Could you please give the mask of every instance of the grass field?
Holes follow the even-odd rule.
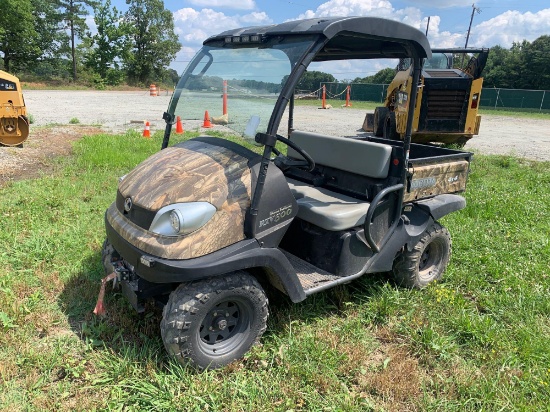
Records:
[[[525,161],[510,157],[475,156],[466,196],[468,207],[443,219],[453,237],[453,258],[443,281],[419,292],[396,288],[387,274],[369,275],[347,286],[313,296],[296,306],[281,298],[271,302],[268,329],[261,342],[246,358],[218,371],[199,373],[180,367],[166,357],[159,333],[159,311],[150,311],[141,319],[119,293],[106,292],[107,317],[99,320],[91,314],[103,274],[99,252],[104,238],[103,213],[115,197],[117,179],[160,146],[160,133],[148,140],[131,133],[122,136],[102,135],[86,137],[75,143],[73,157],[55,159],[55,172],[37,179],[15,182],[0,190],[0,411],[73,410],[291,411],[414,410],[447,411],[548,410],[550,399],[550,201],[550,164]]]

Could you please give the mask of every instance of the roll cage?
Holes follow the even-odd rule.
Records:
[[[272,153],[277,140],[283,138],[276,133],[287,104],[291,102],[295,88],[306,69],[311,62],[357,59],[374,59],[381,58],[398,59],[411,58],[413,65],[413,83],[408,107],[409,113],[401,158],[397,159],[401,170],[401,185],[405,188],[414,110],[423,59],[431,57],[431,50],[426,36],[418,30],[401,22],[372,17],[340,17],[336,18],[320,18],[295,21],[274,25],[243,28],[225,31],[206,40],[203,46],[214,46],[227,48],[266,47],[275,39],[290,36],[300,36],[311,41],[309,48],[296,60],[291,72],[279,95],[270,118],[266,133],[258,133],[255,138],[256,142],[264,145],[260,170],[246,221],[245,232],[249,237],[253,237],[257,219],[258,209]],[[163,116],[167,124],[162,145],[162,150],[168,146],[172,125],[174,121],[173,104]],[[189,65],[182,77],[182,82],[197,65],[196,57]],[[402,209],[401,203],[397,209]]]

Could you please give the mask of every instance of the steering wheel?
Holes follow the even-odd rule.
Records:
[[[274,146],[273,151],[277,156],[274,161],[274,162],[281,170],[285,170],[291,167],[297,167],[302,168],[307,167],[307,171],[312,171],[315,167],[315,162],[307,152],[306,152],[295,143],[292,141],[280,135],[276,135],[277,140],[290,147],[300,154],[304,160],[294,159],[284,155],[278,150]]]

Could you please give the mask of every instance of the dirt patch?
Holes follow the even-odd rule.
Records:
[[[349,388],[353,396],[369,399],[385,410],[396,411],[414,411],[419,409],[418,405],[423,391],[423,385],[427,380],[427,376],[417,357],[410,353],[397,336],[386,328],[374,331],[375,341],[353,339],[346,335],[324,330],[317,333],[317,339],[333,349],[344,355],[338,369],[340,375],[348,377],[351,384]],[[315,387],[321,390],[324,386],[327,391],[333,390],[329,384],[335,385],[333,381],[325,379],[320,375]],[[324,385],[326,380],[330,383]]]
[[[53,157],[69,155],[72,151],[72,142],[80,138],[85,135],[90,135],[100,133],[102,129],[95,127],[71,125],[64,126],[55,126],[35,129],[31,131],[29,138],[24,143],[23,148],[0,146],[0,188],[12,181],[33,178],[45,173],[51,172],[52,164],[50,161]]]

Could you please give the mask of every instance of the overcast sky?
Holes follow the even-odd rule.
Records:
[[[332,0],[326,1],[308,0],[164,0],[165,7],[173,12],[175,25],[182,47],[172,67],[181,73],[187,62],[200,47],[203,40],[209,36],[228,29],[246,26],[274,24],[302,18],[332,16],[374,16],[398,20],[425,31],[428,17],[430,18],[428,37],[432,47],[464,47],[472,10],[472,0]],[[484,0],[477,3],[469,43],[473,47],[511,46],[513,42],[525,39],[531,41],[544,34],[550,34],[550,0]],[[350,65],[340,64],[336,78],[353,78],[359,76]],[[113,5],[124,11],[127,7],[124,0],[112,0]]]

